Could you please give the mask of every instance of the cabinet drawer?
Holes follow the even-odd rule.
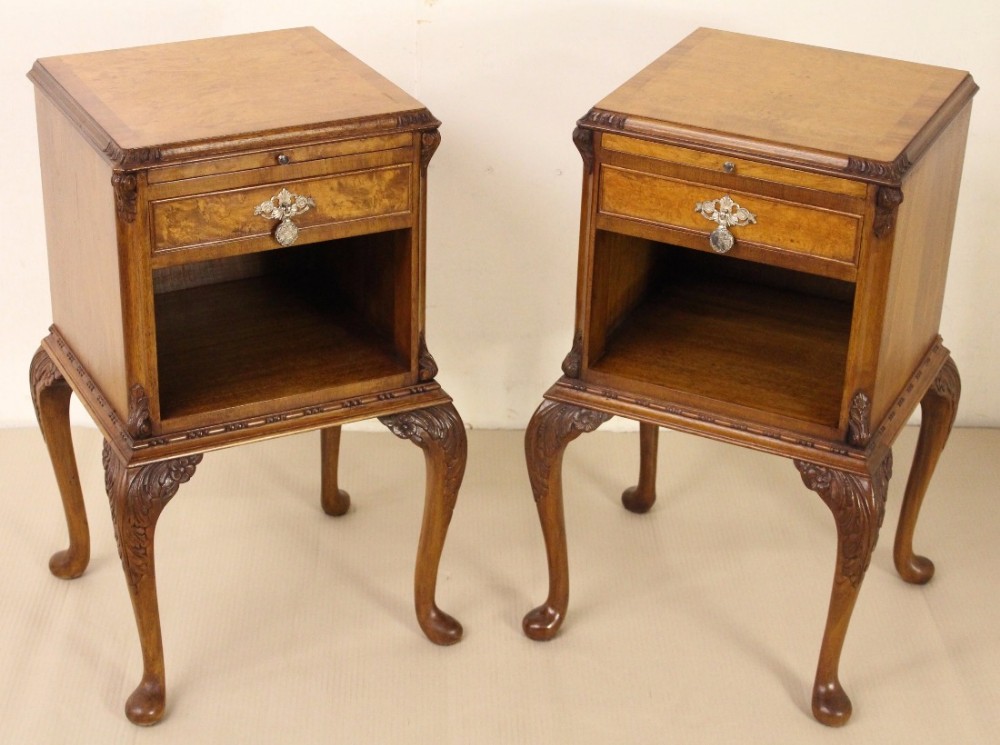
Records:
[[[740,206],[750,211],[755,217],[756,223],[730,229],[735,239],[734,256],[741,245],[793,253],[851,265],[856,265],[862,216],[782,200],[745,191],[738,191],[605,165],[601,166],[599,212],[609,215],[650,222],[668,228],[703,236],[703,247],[709,248],[709,236],[717,225],[694,210],[698,202],[721,199],[726,193]]]
[[[215,247],[236,242],[247,243],[247,251],[279,247],[273,232],[279,221],[255,214],[255,209],[285,189],[293,194],[309,197],[315,205],[291,218],[300,232],[297,243],[333,237],[328,229],[340,223],[396,215],[409,219],[411,204],[412,166],[407,163],[375,169],[343,173],[324,177],[294,180],[259,186],[198,194],[151,202],[151,219],[154,257],[176,251]]]

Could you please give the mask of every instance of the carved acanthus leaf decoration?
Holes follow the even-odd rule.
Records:
[[[526,433],[525,446],[529,477],[536,503],[547,495],[550,471],[555,457],[560,454],[567,444],[581,434],[593,431],[612,416],[604,412],[560,402],[544,400],[532,417]]]
[[[420,133],[420,141],[421,145],[420,158],[421,169],[426,170],[430,161],[441,142],[441,136],[438,129],[434,129],[425,131]]]
[[[953,360],[949,357],[945,362],[932,384],[932,388],[936,395],[947,400],[950,405],[951,413],[949,432],[954,423],[958,408],[958,404],[961,394],[961,381],[957,367]]]
[[[177,492],[180,485],[190,480],[203,456],[198,454],[148,464],[130,469],[118,458],[109,444],[105,441],[102,456],[105,473],[105,486],[109,498],[118,549],[127,580],[133,587],[137,587],[152,572],[152,541],[157,519],[163,508]]]
[[[794,463],[806,487],[818,494],[832,511],[837,525],[839,546],[839,573],[836,580],[849,582],[854,588],[859,586],[869,565],[884,516],[888,482],[892,473],[892,454],[890,450],[871,478],[795,459]]]
[[[467,440],[463,423],[453,404],[448,403],[398,414],[377,417],[397,437],[409,440],[428,453],[432,450],[438,450],[443,458],[446,468],[444,489],[446,494],[456,494],[464,474],[467,455]]]
[[[63,376],[49,356],[43,348],[39,348],[33,357],[29,369],[29,379],[31,396],[37,420],[41,423],[41,418],[39,406],[39,395],[43,391],[59,381],[64,381]]]
[[[873,231],[876,238],[883,238],[893,230],[899,205],[903,202],[903,193],[899,188],[880,186],[877,193]]]
[[[866,447],[871,437],[871,401],[864,391],[858,391],[853,398],[849,409],[848,432],[847,439],[849,444],[859,447]]]
[[[568,378],[579,379],[582,367],[582,360],[583,340],[582,333],[577,333],[574,339],[571,349],[562,362],[562,371]]]
[[[127,223],[132,223],[136,219],[138,198],[137,189],[137,175],[133,172],[115,170],[112,175],[112,184],[115,197],[116,210],[120,219]]]
[[[426,344],[424,333],[422,331],[419,338],[418,357],[418,380],[422,382],[430,381],[435,378],[438,372],[438,367]]]
[[[593,169],[594,159],[593,130],[579,126],[573,130],[573,141],[581,156],[587,173],[591,173]]]
[[[129,434],[136,439],[146,439],[152,434],[152,424],[148,397],[142,385],[136,384],[130,388],[128,417],[126,428]]]

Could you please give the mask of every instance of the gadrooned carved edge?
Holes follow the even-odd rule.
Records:
[[[866,447],[871,437],[871,400],[864,391],[858,391],[852,399],[849,412],[847,440],[849,444],[859,447]]]
[[[576,126],[573,132],[572,139],[582,158],[586,172],[589,173],[593,171],[594,159],[593,130],[579,126]]]
[[[899,188],[880,186],[877,193],[873,231],[876,238],[883,238],[893,230],[899,205],[903,202],[903,193]]]
[[[806,487],[818,494],[832,511],[837,525],[840,557],[838,581],[847,581],[856,589],[860,584],[869,565],[884,517],[888,482],[892,474],[892,454],[890,450],[870,479],[858,474],[822,466],[796,459],[794,463]]]
[[[562,371],[568,378],[577,379],[581,376],[582,362],[583,338],[581,333],[576,333],[571,349],[562,362]]]
[[[163,508],[177,492],[181,484],[190,480],[203,456],[197,454],[149,464],[130,470],[118,459],[110,445],[105,440],[102,457],[105,473],[105,485],[110,503],[118,550],[128,582],[134,589],[151,573],[152,555],[150,543],[157,519]]]
[[[402,439],[408,439],[426,451],[432,448],[440,448],[443,453],[446,470],[445,481],[445,493],[450,494],[456,493],[464,474],[467,452],[467,441],[462,420],[453,404],[448,403],[396,414],[378,417],[379,421],[389,429],[393,434]]]
[[[902,153],[892,162],[875,161],[856,157],[848,157],[846,173],[899,182],[903,176],[912,166],[906,154]]]
[[[525,444],[529,477],[535,501],[538,502],[548,494],[549,472],[551,461],[568,443],[583,433],[592,432],[612,416],[604,412],[561,402],[545,400],[533,414],[526,433]]]
[[[619,113],[604,111],[593,108],[579,121],[589,123],[603,127],[620,130],[624,130],[627,119],[627,116]]]
[[[431,124],[437,124],[438,120],[427,110],[422,110],[402,113],[396,116],[396,125],[401,128]]]
[[[155,163],[161,160],[162,154],[159,148],[151,147],[124,149],[111,139],[103,149],[104,154],[115,164],[128,167],[140,166]]]
[[[128,432],[134,439],[146,439],[152,434],[152,423],[148,395],[141,384],[135,384],[130,388],[129,399],[129,408],[126,426]]]
[[[58,381],[64,380],[63,376],[49,356],[43,348],[39,348],[33,357],[29,367],[29,381],[32,400],[37,420],[41,423],[41,418],[39,404],[39,394]]]
[[[420,164],[422,170],[427,170],[430,161],[441,142],[441,136],[438,128],[433,129],[421,132],[420,137],[421,148],[420,155]]]
[[[936,395],[947,400],[951,407],[951,416],[949,426],[949,431],[954,424],[958,408],[958,404],[961,394],[961,381],[957,367],[953,360],[949,357],[945,362],[932,384],[932,389]]]
[[[133,172],[115,170],[112,175],[112,183],[115,199],[116,211],[120,219],[127,223],[132,223],[136,219],[138,208],[137,175]]]
[[[421,332],[419,337],[418,356],[418,380],[422,382],[426,382],[435,378],[438,372],[438,367],[426,344],[424,332]]]

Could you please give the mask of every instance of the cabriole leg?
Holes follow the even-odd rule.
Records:
[[[898,572],[906,582],[923,584],[929,581],[934,573],[934,564],[924,556],[916,555],[913,550],[913,538],[916,524],[923,499],[941,453],[948,439],[956,416],[961,390],[960,377],[955,363],[949,357],[921,402],[922,418],[918,442],[903,499],[894,545],[894,562]]]
[[[165,674],[154,565],[154,534],[157,520],[163,508],[176,493],[180,485],[190,479],[202,458],[200,454],[128,468],[105,441],[103,455],[106,489],[108,493],[117,544],[137,624],[143,660],[143,674],[141,682],[125,703],[126,717],[137,725],[153,725],[162,718],[165,705]]]
[[[545,400],[534,413],[526,431],[525,449],[528,472],[545,542],[549,574],[549,590],[546,602],[527,613],[523,620],[523,630],[528,637],[540,641],[552,639],[563,623],[568,603],[569,579],[561,478],[563,454],[568,443],[583,433],[592,431],[610,418],[609,414],[564,403]]]
[[[891,476],[892,456],[890,450],[870,475],[847,472],[797,460],[795,464],[805,485],[818,493],[833,513],[837,525],[838,539],[837,560],[827,620],[820,653],[812,699],[813,714],[818,721],[829,726],[841,726],[847,723],[852,713],[852,704],[839,679],[839,662],[850,619],[875,545],[884,515],[888,481]]]
[[[438,570],[444,543],[464,474],[467,456],[467,442],[463,423],[456,409],[451,403],[379,418],[396,436],[414,442],[424,451],[426,466],[425,505],[417,555],[415,574],[415,606],[418,623],[425,634],[434,644],[447,645],[459,642],[464,631],[458,621],[438,608],[435,599]]]
[[[348,511],[350,504],[350,498],[347,492],[339,488],[338,481],[339,454],[340,446],[341,426],[334,426],[321,430],[321,451],[322,469],[321,492],[321,506],[325,513],[332,516],[342,516]]]
[[[50,571],[57,577],[68,579],[79,577],[85,570],[89,562],[90,552],[89,528],[74,453],[69,420],[69,407],[72,390],[45,350],[39,347],[31,362],[29,374],[31,393],[37,419],[45,441],[55,474],[63,505],[69,536],[69,547],[52,555],[49,562]]]
[[[656,425],[640,422],[640,460],[639,479],[637,485],[629,487],[623,492],[621,499],[624,506],[630,511],[641,514],[649,511],[655,502],[656,498],[655,486],[657,467],[657,450],[659,429]]]

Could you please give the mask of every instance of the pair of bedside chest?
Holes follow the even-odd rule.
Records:
[[[38,60],[29,77],[35,82],[54,323],[31,365],[32,395],[63,499],[71,544],[49,562],[54,575],[76,578],[89,562],[88,530],[69,433],[68,400],[75,391],[105,435],[104,465],[115,533],[139,631],[145,670],[125,709],[133,723],[154,724],[165,711],[165,680],[153,554],[156,518],[209,450],[311,429],[322,430],[322,508],[342,516],[350,504],[336,477],[341,424],[374,417],[424,450],[427,461],[426,503],[416,566],[415,601],[418,623],[435,644],[456,643],[462,626],[434,604],[437,567],[466,463],[462,420],[439,384],[424,335],[427,166],[440,140],[437,120],[420,104],[311,28]],[[626,508],[642,513],[653,505],[658,427],[667,426],[793,458],[803,479],[833,510],[839,538],[834,585],[814,691],[814,714],[827,725],[847,722],[852,706],[837,677],[841,647],[883,516],[893,439],[919,402],[925,415],[896,541],[896,566],[909,582],[929,581],[934,565],[911,550],[921,500],[953,421],[959,393],[958,374],[937,334],[974,82],[965,73],[701,29],[629,81],[580,120],[573,138],[585,161],[575,334],[563,371],[528,425],[525,456],[549,557],[550,596],[524,619],[527,635],[549,640],[562,624],[568,604],[568,566],[561,491],[561,456],[569,441],[616,415],[640,421],[640,482],[622,495]],[[717,78],[734,68],[747,80],[738,105],[715,91]]]

